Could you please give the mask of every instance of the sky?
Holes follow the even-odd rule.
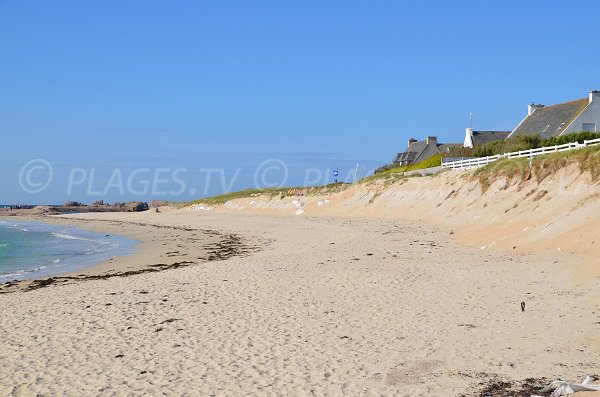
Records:
[[[600,89],[597,31],[592,17],[600,12],[600,2],[594,1],[454,1],[84,1],[0,1],[0,203],[57,204],[67,201],[185,200],[246,188],[321,184],[331,182],[336,168],[341,180],[351,180],[389,162],[406,147],[407,138],[434,135],[442,142],[462,142],[472,112],[474,129],[512,130],[526,114],[528,102],[552,104],[585,97],[590,89]]]

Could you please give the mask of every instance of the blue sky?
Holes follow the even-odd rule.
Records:
[[[529,101],[551,104],[584,97],[590,89],[600,89],[596,30],[592,18],[600,12],[598,1],[546,2],[503,1],[423,2],[377,1],[172,1],[0,1],[0,178],[0,203],[60,203],[69,198],[82,201],[152,199],[152,192],[139,194],[117,188],[138,168],[149,169],[154,178],[157,169],[168,169],[157,198],[186,199],[221,192],[222,183],[207,183],[202,170],[223,168],[226,183],[235,189],[252,187],[256,168],[267,159],[282,160],[288,168],[287,186],[305,183],[308,169],[320,169],[326,181],[335,167],[345,179],[358,162],[367,171],[388,161],[405,148],[407,138],[437,135],[444,142],[462,142],[470,111],[475,114],[475,129],[512,129],[524,115]],[[41,192],[29,193],[21,188],[20,170],[31,159],[46,159],[53,167],[53,182]],[[174,170],[183,168],[184,189],[172,178]],[[45,179],[35,171],[29,175],[32,181]],[[276,170],[265,179],[275,184]]]

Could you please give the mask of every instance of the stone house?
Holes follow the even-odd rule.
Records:
[[[409,139],[406,151],[398,154],[394,161],[394,165],[399,166],[405,166],[414,164],[425,160],[440,153],[447,153],[454,147],[462,147],[462,144],[442,144],[437,142],[437,137],[433,136],[428,136],[425,140],[419,141],[413,138]]]

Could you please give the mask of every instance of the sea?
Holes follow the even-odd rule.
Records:
[[[0,220],[0,283],[8,281],[39,278],[78,270],[98,264],[114,257],[132,254],[138,241],[117,235],[110,235],[88,231],[68,226],[57,225],[33,221],[8,220]]]

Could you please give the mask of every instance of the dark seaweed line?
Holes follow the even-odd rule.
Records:
[[[249,245],[243,242],[243,238],[235,234],[226,234],[218,231],[205,229],[193,229],[174,226],[167,226],[135,222],[123,221],[103,220],[101,221],[138,226],[147,226],[159,228],[164,228],[177,230],[201,232],[209,235],[222,237],[222,240],[213,243],[207,246],[207,255],[202,263],[225,260],[234,257],[244,257],[261,250],[258,245]],[[29,285],[22,291],[31,291],[51,285],[59,283],[66,283],[70,281],[91,280],[102,280],[117,277],[126,277],[146,273],[151,273],[194,265],[198,262],[184,261],[169,264],[153,264],[141,269],[130,271],[98,275],[62,276],[51,277],[44,279],[13,281],[6,282],[0,286],[0,294],[5,294],[19,291],[19,288],[12,288],[27,284]],[[71,218],[82,221],[89,221],[82,218]]]

